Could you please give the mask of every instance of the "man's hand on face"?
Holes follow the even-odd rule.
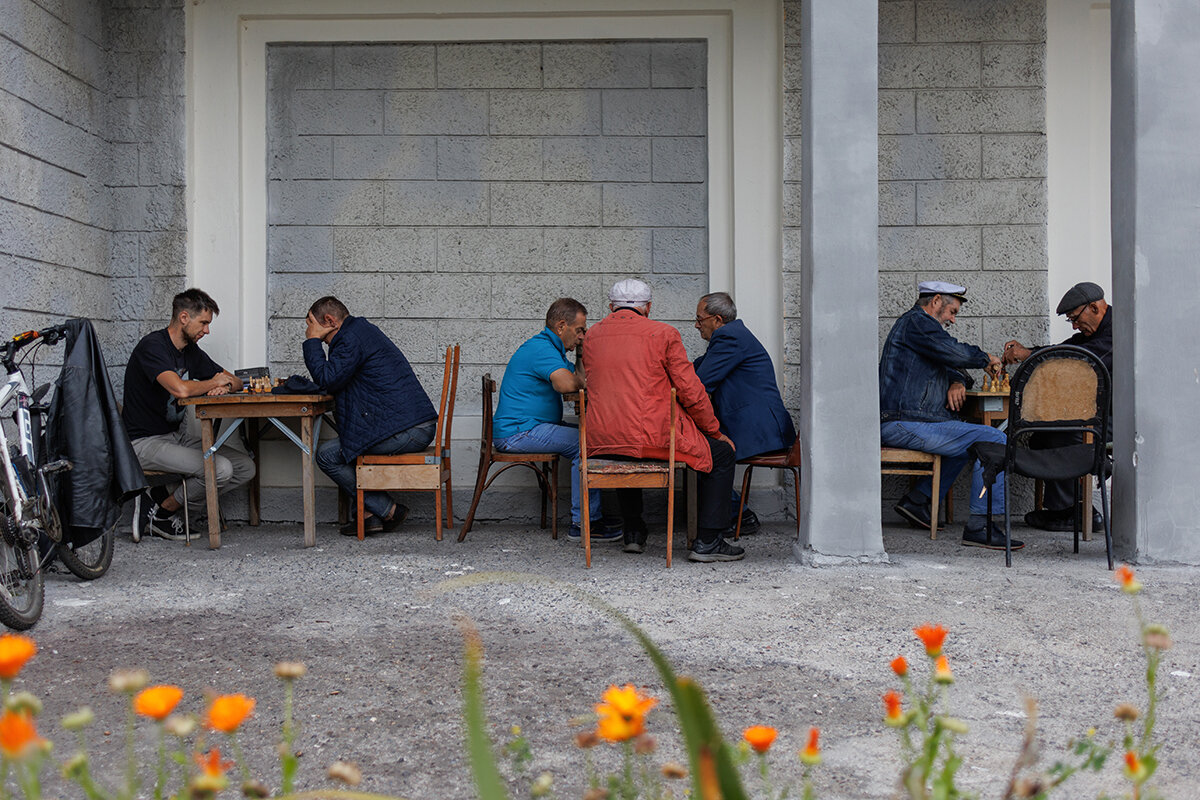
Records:
[[[1015,340],[1010,340],[1005,345],[1002,358],[1005,365],[1022,362],[1032,354],[1031,350]]]
[[[334,330],[334,327],[326,325],[318,320],[310,313],[306,317],[306,339],[316,338],[324,340],[327,335]]]
[[[966,388],[964,384],[956,382],[950,385],[947,394],[947,408],[956,412],[961,409],[966,397]]]

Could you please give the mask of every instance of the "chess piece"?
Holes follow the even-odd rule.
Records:
[[[991,376],[985,373],[983,380],[983,392],[987,393],[992,391],[991,386]]]
[[[1004,372],[1002,379],[1001,391],[1006,393],[1010,391],[1010,383],[1008,374]]]

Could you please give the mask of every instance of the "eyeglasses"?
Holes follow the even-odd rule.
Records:
[[[720,315],[715,315],[697,316],[695,318],[695,324],[701,324],[705,321],[719,316]]]
[[[1070,324],[1075,325],[1087,310],[1088,306],[1086,305],[1080,307],[1078,311],[1074,313],[1069,313],[1065,315],[1066,319]]]

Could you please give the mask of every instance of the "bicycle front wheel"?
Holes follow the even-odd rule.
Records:
[[[82,580],[94,580],[105,574],[112,562],[114,547],[116,526],[115,524],[100,536],[85,545],[77,546],[65,541],[59,545],[58,552],[60,559],[71,572]]]

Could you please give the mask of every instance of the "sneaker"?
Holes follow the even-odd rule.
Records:
[[[151,503],[143,519],[141,534],[150,533],[161,538],[174,541],[184,541],[186,538],[184,521],[178,513],[165,511],[157,503]]]
[[[648,534],[646,529],[643,526],[640,530],[634,531],[629,531],[624,534],[623,553],[640,554],[644,552]]]
[[[908,521],[910,525],[915,528],[928,530],[931,524],[930,507],[929,500],[922,504],[911,502],[907,496],[892,508],[898,515]]]
[[[964,527],[962,546],[973,546],[996,550],[1005,550],[1005,538],[1003,529],[993,521],[986,525],[990,535],[985,530],[985,523],[983,518],[972,517]],[[1011,542],[1011,550],[1017,550],[1024,547],[1023,541],[1013,538]]]
[[[751,508],[745,507],[741,516],[741,528],[740,535],[749,535],[757,533],[761,528],[761,524],[755,513]],[[731,528],[736,531],[737,519],[736,510],[731,519]]]
[[[690,561],[706,563],[711,562],[741,560],[744,556],[744,549],[731,544],[722,537],[718,537],[713,543],[704,543],[698,540],[694,543],[693,548],[688,557]]]
[[[1063,532],[1072,532],[1074,528],[1074,522],[1070,509],[1056,510],[1041,509],[1027,513],[1024,518],[1025,522],[1028,526],[1048,531]],[[1102,515],[1098,510],[1092,509],[1092,530],[1102,532],[1104,528]]]
[[[591,521],[590,539],[593,543],[600,542],[612,542],[624,540],[623,524],[618,520],[610,518],[596,518]],[[570,542],[582,544],[582,531],[580,526],[572,524],[569,529],[567,538]]]

